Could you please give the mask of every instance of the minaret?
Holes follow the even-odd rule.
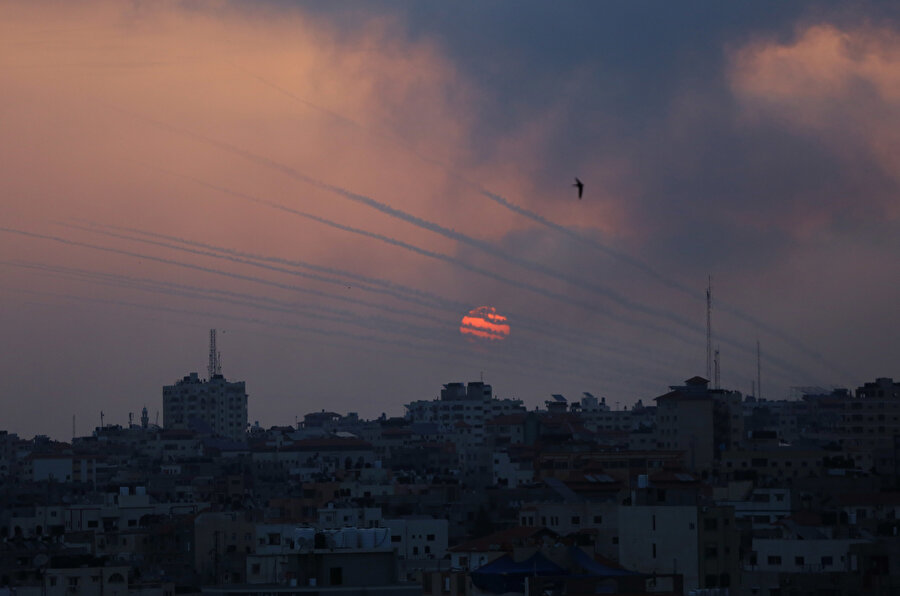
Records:
[[[141,424],[142,428],[146,430],[149,426],[149,413],[145,405],[142,410],[141,420]]]

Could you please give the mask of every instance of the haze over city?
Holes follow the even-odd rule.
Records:
[[[403,414],[403,403],[436,397],[443,383],[484,379],[500,397],[519,398],[531,409],[555,393],[577,397],[586,390],[618,407],[653,398],[693,375],[707,375],[707,284],[712,280],[712,346],[719,350],[721,386],[750,394],[757,379],[758,340],[763,397],[782,399],[796,386],[851,386],[896,373],[900,259],[900,32],[894,3],[507,3],[107,2],[7,2],[0,5],[0,312],[4,349],[0,369],[3,428],[28,436],[71,437],[73,415],[80,435],[105,421],[125,424],[129,412],[161,409],[161,387],[206,366],[208,330],[216,327],[224,377],[246,381],[250,419],[271,426],[323,407],[368,417]],[[460,331],[472,311],[503,327],[487,336]]]

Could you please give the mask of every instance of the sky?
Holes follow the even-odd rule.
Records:
[[[63,439],[88,434],[101,422],[125,424],[144,407],[162,423],[162,387],[194,371],[207,375],[209,330],[215,328],[224,377],[247,382],[250,422],[289,424],[311,411],[356,412],[367,418],[403,415],[406,402],[437,397],[443,383],[485,380],[500,398],[519,398],[531,410],[557,392],[574,401],[587,391],[619,408],[651,400],[692,375],[707,376],[707,288],[712,287],[711,332],[722,387],[777,400],[795,395],[794,387],[856,387],[877,377],[900,377],[900,258],[900,8],[888,2],[473,2],[469,3],[264,1],[68,2],[6,0],[0,11],[0,429]],[[582,200],[573,186],[576,177],[585,183]]]

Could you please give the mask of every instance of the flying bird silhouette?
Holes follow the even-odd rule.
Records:
[[[575,178],[575,183],[571,186],[574,186],[578,188],[578,195],[579,201],[582,197],[584,187],[584,185],[576,176]]]

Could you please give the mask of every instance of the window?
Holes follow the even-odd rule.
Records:
[[[821,559],[821,565],[824,567],[832,566],[833,564],[833,557],[829,556],[822,556]]]
[[[796,556],[795,558],[795,562],[796,566],[801,567],[805,564],[805,560],[803,556]]]
[[[708,518],[704,520],[704,529],[707,531],[713,531],[717,530],[717,519],[713,518]]]
[[[260,573],[261,567],[260,563],[253,563],[251,567],[251,571],[253,575],[257,575]]]
[[[652,543],[652,558],[654,558],[655,559],[657,555],[657,547],[656,543]]]
[[[329,573],[330,585],[342,585],[342,567],[331,567]]]
[[[769,555],[767,559],[768,564],[771,565],[780,565],[781,563],[781,557],[779,556],[773,555]]]
[[[602,522],[602,515],[596,515],[594,516],[593,517],[593,523],[596,524],[601,524]]]
[[[571,524],[574,525],[579,525],[580,523],[580,516],[572,516],[571,519]]]
[[[429,534],[426,536],[426,540],[430,541],[434,541],[435,539],[435,535],[433,534]]]
[[[391,538],[391,542],[397,543],[401,542],[401,536],[399,535],[392,535]]]

